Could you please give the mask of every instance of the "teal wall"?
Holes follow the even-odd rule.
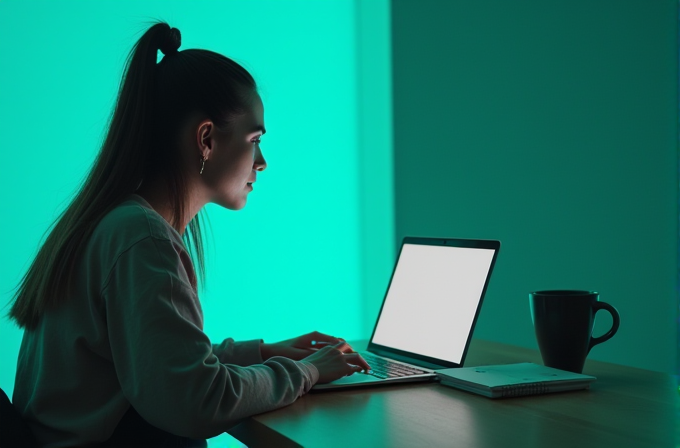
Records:
[[[148,20],[163,18],[183,33],[182,48],[206,48],[228,55],[244,65],[256,77],[264,103],[267,132],[261,145],[268,164],[245,209],[235,212],[208,206],[213,237],[208,249],[208,286],[202,297],[206,332],[213,340],[262,338],[269,342],[316,330],[351,339],[368,337],[368,317],[382,297],[394,255],[393,242],[389,58],[389,3],[385,0],[364,3],[351,0],[134,1],[51,1],[1,0],[0,5],[0,143],[0,202],[2,206],[0,234],[5,235],[0,267],[0,303],[5,304],[38,247],[43,233],[68,201],[95,156],[116,92],[124,60]],[[0,386],[11,395],[21,332],[5,318],[0,319]],[[371,127],[359,126],[359,117],[371,116]],[[382,285],[376,296],[376,277]]]
[[[392,0],[394,110],[396,239],[411,235],[501,239],[502,246],[475,336],[530,347],[536,347],[528,305],[528,292],[543,289],[591,289],[601,292],[601,299],[614,305],[621,313],[621,327],[615,338],[593,349],[589,357],[666,372],[675,372],[677,349],[678,201],[677,2],[673,0],[450,0]],[[597,316],[595,333],[603,333],[612,321],[607,315]]]

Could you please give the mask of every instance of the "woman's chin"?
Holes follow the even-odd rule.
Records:
[[[247,200],[247,196],[243,196],[242,198],[225,200],[227,199],[216,199],[211,202],[224,208],[235,211],[243,209],[245,207]]]

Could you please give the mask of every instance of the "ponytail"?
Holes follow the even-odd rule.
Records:
[[[248,72],[229,58],[206,50],[178,50],[181,44],[180,31],[160,21],[151,26],[133,47],[126,61],[123,76],[105,140],[89,174],[70,204],[54,222],[45,241],[17,288],[9,314],[20,327],[35,328],[44,312],[68,299],[81,250],[102,218],[112,209],[137,189],[145,177],[162,176],[167,180],[173,213],[170,224],[179,231],[187,197],[187,186],[175,137],[180,124],[191,112],[200,111],[218,123],[228,123],[231,116],[244,110],[246,96],[256,88],[254,81]],[[188,225],[183,237],[197,268],[198,278],[204,283],[205,271],[200,220],[198,215]],[[165,56],[161,62],[157,63],[159,48]]]

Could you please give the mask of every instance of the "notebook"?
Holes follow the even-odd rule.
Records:
[[[574,373],[530,363],[473,367],[441,370],[437,372],[442,385],[448,386],[479,394],[491,398],[511,397],[586,389],[597,379],[592,376]]]
[[[459,367],[463,365],[472,335],[501,243],[495,240],[450,239],[438,238],[404,237],[373,332],[366,351],[360,353],[373,369],[373,373],[357,373],[326,384],[317,384],[311,390],[317,391],[421,381],[430,381],[436,379],[435,369]]]

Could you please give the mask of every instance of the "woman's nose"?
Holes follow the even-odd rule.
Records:
[[[266,160],[265,160],[261,150],[260,149],[258,144],[257,149],[257,150],[254,155],[254,169],[257,171],[263,171],[267,166]]]
[[[267,166],[266,162],[263,158],[259,160],[256,160],[254,163],[254,169],[257,171],[263,171]]]

